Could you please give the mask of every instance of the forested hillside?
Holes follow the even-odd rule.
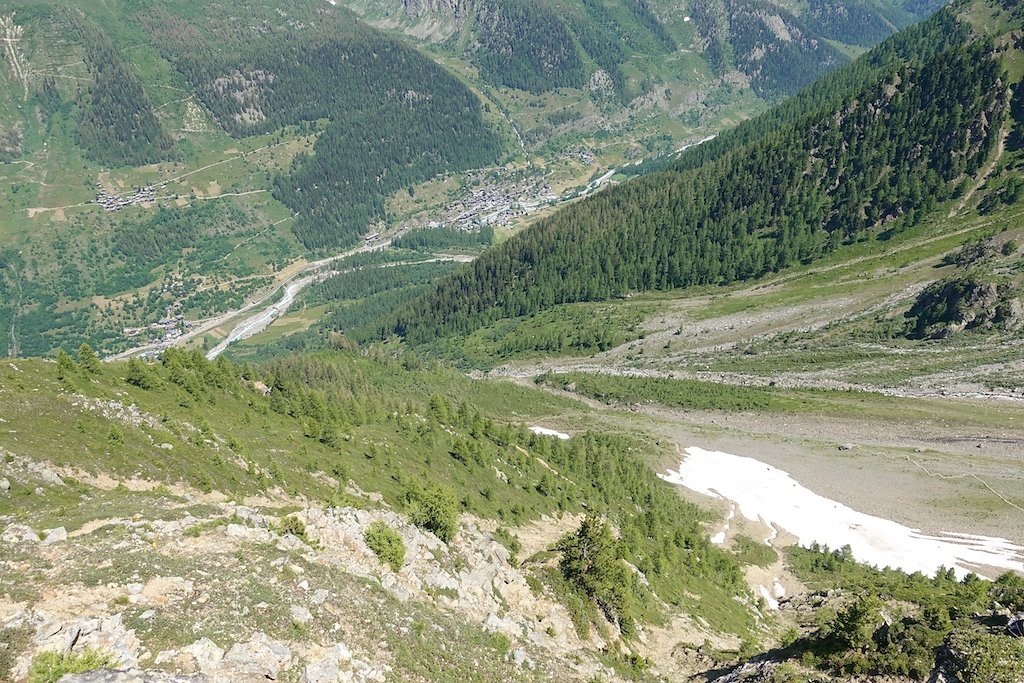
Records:
[[[934,6],[877,0],[815,0],[807,5],[749,0],[696,0],[685,7],[657,0],[618,0],[611,2],[552,0],[481,1],[462,3],[396,3],[391,0],[351,0],[346,4],[385,28],[401,25],[409,35],[437,42],[473,63],[486,83],[538,93],[566,87],[587,89],[600,94],[608,84],[622,102],[638,95],[637,69],[649,79],[659,79],[650,72],[650,59],[677,54],[681,49],[695,53],[718,74],[740,72],[760,97],[772,100],[791,94],[830,69],[849,60],[847,54],[829,41],[848,46],[870,47],[897,30],[927,16]]]
[[[438,335],[469,332],[488,320],[534,312],[558,303],[604,299],[634,291],[720,283],[753,278],[796,262],[814,259],[844,243],[911,224],[941,202],[963,192],[996,144],[1008,109],[1008,82],[989,40],[963,37],[940,52],[924,49],[927,59],[881,67],[873,83],[846,91],[840,104],[798,113],[794,121],[778,127],[751,124],[766,134],[748,140],[742,128],[713,153],[699,153],[703,163],[697,168],[682,167],[632,181],[561,212],[489,252],[471,266],[439,283],[436,292],[413,303],[390,329],[416,343]],[[947,46],[950,15],[936,17],[921,31],[911,32],[896,54],[920,45]],[[816,92],[823,101],[831,101],[835,94],[827,84]],[[895,47],[890,45],[867,62],[877,64]],[[859,68],[838,80],[855,82]]]
[[[137,77],[125,62],[101,27],[81,14],[73,19],[86,52],[86,60],[94,81],[81,105],[82,113],[76,132],[78,142],[90,158],[108,166],[137,166],[165,159],[171,154],[172,141],[153,112],[150,102]],[[52,101],[57,96],[51,80],[51,86],[43,89],[42,103],[46,111],[60,105]]]
[[[224,128],[236,137],[254,135],[290,125],[322,123],[323,130],[310,153],[297,156],[288,173],[277,176],[274,195],[300,215],[293,231],[308,249],[346,245],[384,215],[384,201],[394,192],[443,172],[493,164],[503,152],[501,142],[483,121],[480,102],[460,81],[408,46],[359,24],[355,18],[340,10],[321,18],[312,6],[301,5],[293,9],[300,18],[319,23],[267,34],[243,25],[198,25],[155,7],[145,23],[168,57],[182,71]],[[231,50],[217,49],[226,43]]]

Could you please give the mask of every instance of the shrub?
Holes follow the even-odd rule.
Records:
[[[949,639],[949,645],[955,659],[958,679],[964,683],[1019,683],[1024,677],[1024,642],[1010,637],[967,631],[955,631]]]
[[[284,535],[290,534],[298,538],[308,545],[315,547],[315,543],[308,537],[306,527],[303,521],[294,515],[290,515],[282,518],[281,523],[275,530]]]
[[[608,524],[592,513],[584,519],[577,531],[566,535],[558,542],[557,549],[563,553],[559,563],[559,570],[566,580],[579,591],[596,602],[609,621],[617,624],[624,635],[632,635],[637,609],[633,576],[619,558],[617,552],[617,543]]]
[[[364,534],[364,540],[380,561],[390,566],[393,571],[398,572],[404,563],[406,548],[400,535],[382,521],[376,521],[369,526]]]
[[[764,543],[760,543],[745,535],[737,535],[733,549],[736,559],[741,563],[747,565],[754,565],[765,568],[769,567],[778,560],[778,553],[770,546]]]
[[[458,513],[457,502],[451,492],[438,486],[431,486],[425,489],[417,487],[411,487],[407,489],[404,497],[408,506],[409,517],[413,524],[419,527],[432,532],[446,544],[453,538],[457,530],[458,522]]]
[[[27,683],[55,683],[66,674],[75,674],[88,672],[112,666],[116,663],[113,655],[89,648],[79,652],[64,654],[51,651],[41,653],[34,657],[31,663],[27,679]]]

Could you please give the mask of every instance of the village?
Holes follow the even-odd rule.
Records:
[[[559,201],[560,197],[554,193],[549,185],[529,180],[524,180],[516,183],[506,184],[494,182],[472,190],[470,196],[450,203],[443,209],[445,216],[431,221],[426,226],[433,228],[444,226],[466,231],[476,230],[485,225],[500,226],[507,226],[515,219],[533,212],[542,207]]]
[[[126,195],[120,195],[107,190],[97,181],[96,186],[97,192],[95,203],[101,205],[107,212],[119,211],[123,208],[134,205],[155,203],[157,199],[154,186],[133,187],[133,193]]]

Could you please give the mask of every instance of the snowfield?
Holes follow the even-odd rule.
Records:
[[[690,447],[685,450],[685,456],[678,470],[659,475],[667,481],[706,495],[723,498],[734,503],[745,518],[783,529],[797,537],[800,545],[806,547],[815,542],[837,549],[849,544],[857,561],[880,567],[894,567],[909,573],[917,571],[933,576],[940,567],[953,568],[959,577],[986,567],[1024,572],[1024,548],[1005,539],[950,532],[932,536],[889,520],[861,513],[804,487],[786,472],[752,458]]]
[[[565,433],[550,429],[538,426],[532,426],[528,429],[535,434],[555,437],[561,440],[566,440],[571,439],[569,435]]]

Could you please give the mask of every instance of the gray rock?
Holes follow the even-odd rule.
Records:
[[[398,599],[404,602],[410,600],[413,596],[410,591],[400,584],[393,574],[388,574],[381,579],[381,583],[382,587]]]
[[[269,524],[267,518],[260,514],[254,509],[243,506],[236,506],[234,513],[237,518],[257,528],[268,528]]]
[[[104,669],[81,674],[68,674],[59,679],[59,683],[208,683],[209,679],[202,674],[188,675],[179,675],[156,671],[148,671],[132,670],[120,671]]]
[[[306,607],[299,605],[293,605],[290,609],[290,616],[296,622],[304,624],[312,620],[312,615]]]
[[[225,655],[225,651],[219,647],[211,639],[205,637],[184,648],[183,651],[189,654],[195,659],[197,667],[201,672],[208,675],[212,675],[220,665]]]
[[[247,679],[255,675],[274,680],[281,670],[291,665],[292,653],[284,643],[270,639],[265,633],[255,633],[248,643],[239,643],[232,646],[224,656],[219,676],[231,681]]]
[[[29,466],[29,470],[41,480],[45,483],[61,486],[65,485],[65,484],[61,477],[42,463],[31,463]]]
[[[301,540],[295,536],[290,534],[285,534],[276,545],[277,550],[285,552],[297,550],[307,550],[308,546]]]
[[[29,526],[21,524],[12,524],[5,530],[0,539],[8,543],[24,543],[29,542],[37,544],[40,540],[38,533]]]
[[[44,530],[45,538],[42,545],[50,545],[59,542],[66,541],[68,537],[67,530],[63,527],[59,527],[52,529]]]
[[[54,620],[47,619],[37,626],[36,631],[36,636],[37,640],[44,640],[58,634],[62,630],[63,626],[61,622]]]
[[[512,662],[517,666],[532,669],[535,667],[535,663],[528,656],[526,652],[523,648],[518,648],[511,653]]]
[[[301,679],[302,683],[338,683],[352,681],[351,665],[352,655],[348,648],[344,644],[340,643],[331,648],[322,658],[310,662],[305,668]]]
[[[324,589],[317,589],[311,597],[311,602],[315,605],[321,605],[327,600],[329,596],[329,592]]]
[[[81,627],[74,625],[65,630],[63,639],[59,650],[64,654],[70,653],[79,639],[82,633]]]
[[[9,492],[11,488],[11,482],[6,478],[2,478],[0,481],[0,492]]]
[[[248,529],[244,525],[231,523],[226,526],[226,534],[231,537],[242,538],[246,536]]]

